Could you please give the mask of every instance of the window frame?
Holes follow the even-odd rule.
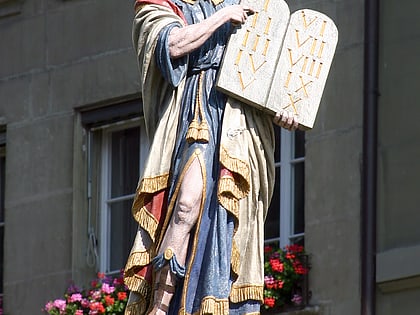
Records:
[[[4,245],[5,225],[6,227],[5,220],[5,182],[6,178],[5,174],[6,170],[6,154],[5,137],[5,133],[0,133],[0,155],[1,163],[3,164],[2,169],[0,173],[1,178],[0,181],[1,185],[0,186],[0,206],[3,212],[2,219],[0,215],[0,227],[3,231],[3,236],[0,240],[2,243],[1,245],[3,253],[2,254],[3,261],[1,263],[3,267],[0,271],[2,275],[0,280],[4,281]],[[0,308],[4,307],[3,306],[4,286],[3,282],[0,285]]]
[[[120,121],[116,123],[102,126],[100,127],[102,134],[100,146],[100,178],[98,182],[99,188],[99,201],[98,205],[99,225],[99,271],[106,274],[115,274],[121,270],[111,270],[111,263],[110,258],[111,250],[110,246],[111,228],[111,223],[110,216],[112,203],[122,201],[133,200],[135,193],[134,189],[132,194],[115,197],[111,197],[111,175],[112,171],[111,142],[112,133],[118,131],[135,127],[139,127],[139,162],[139,171],[142,172],[148,151],[148,144],[144,121],[143,117],[139,117],[134,119]]]
[[[296,195],[295,190],[295,166],[305,162],[305,154],[300,157],[295,157],[296,139],[296,133],[280,128],[280,161],[275,161],[275,168],[280,170],[280,179],[275,179],[280,181],[280,202],[278,211],[280,212],[279,221],[279,236],[265,240],[265,243],[269,243],[278,242],[280,247],[283,248],[297,240],[304,239],[305,233],[294,233],[295,207],[295,199]]]

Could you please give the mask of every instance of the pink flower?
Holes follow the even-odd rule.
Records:
[[[274,287],[275,285],[275,281],[273,277],[274,276],[269,275],[264,277],[264,281],[267,288],[270,289]]]
[[[101,291],[97,290],[96,291],[92,291],[91,294],[91,296],[93,300],[97,300],[101,299]]]
[[[47,312],[51,311],[54,307],[53,302],[51,301],[49,302],[45,305],[45,309]]]
[[[299,305],[301,304],[303,300],[302,296],[301,296],[297,294],[295,294],[291,300],[294,304]]]
[[[77,302],[82,300],[82,295],[79,293],[74,293],[76,294],[72,294],[69,298],[68,302],[71,303]]]
[[[87,299],[83,298],[81,301],[81,306],[84,308],[88,308],[90,303],[89,302]]]
[[[73,315],[83,315],[83,310],[76,310],[75,314]]]
[[[53,306],[60,310],[60,312],[64,312],[66,307],[66,301],[62,299],[56,299],[53,304]]]
[[[106,294],[111,294],[115,291],[115,287],[108,285],[110,284],[104,283],[102,285],[102,292],[104,292]]]
[[[123,277],[117,277],[119,278],[114,278],[113,283],[114,286],[122,285],[124,284],[124,280]]]

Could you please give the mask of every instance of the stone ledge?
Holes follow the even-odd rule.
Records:
[[[420,264],[417,263],[420,261],[420,246],[410,246],[412,247],[397,248],[381,252],[378,253],[376,259],[376,282],[379,284],[399,281],[403,279],[420,278]]]
[[[261,310],[261,314],[264,315],[321,315],[321,309],[319,306],[315,305],[316,306],[308,306],[302,309],[296,310],[292,310],[284,312],[262,311]]]
[[[303,309],[281,313],[279,314],[286,315],[319,315],[321,314],[320,309],[320,307],[316,306],[308,306]]]
[[[23,0],[0,0],[0,18],[15,15],[20,14],[22,10],[22,6]]]

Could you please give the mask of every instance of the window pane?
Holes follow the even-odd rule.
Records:
[[[305,132],[300,130],[296,130],[295,133],[295,148],[294,157],[297,158],[304,157],[305,155]]]
[[[112,159],[111,190],[111,198],[132,194],[134,193],[136,188],[139,174],[139,152],[140,138],[139,140],[140,131],[139,127],[132,128],[118,131],[112,133],[112,154],[111,161]]]
[[[4,207],[5,185],[5,156],[0,156],[0,299],[3,293],[3,284],[4,256]],[[2,305],[2,301],[0,301],[0,308]]]
[[[131,210],[132,200],[125,200],[127,201],[114,202],[110,207],[110,234],[110,272],[123,269],[133,243],[135,234],[137,229],[137,225],[135,221],[132,217]]]
[[[4,156],[0,156],[0,223],[4,222],[4,203],[5,185],[5,158]]]
[[[275,162],[280,162],[281,160],[281,154],[280,156],[281,148],[281,127],[274,125],[275,141],[275,153],[274,158],[275,156]]]
[[[4,239],[4,226],[1,226],[0,229],[0,239],[1,243],[0,250],[0,297],[3,293],[3,277],[4,259],[4,243],[3,245]]]
[[[280,234],[279,232],[280,220],[280,170],[279,166],[276,170],[276,177],[273,196],[267,215],[265,223],[265,239],[279,238]]]
[[[419,0],[397,1],[383,0],[381,4],[380,29],[379,75],[378,134],[377,196],[378,206],[378,251],[385,251],[403,247],[409,247],[420,243],[419,223],[420,219],[419,203],[420,151],[420,125],[418,121],[420,114],[419,98],[418,94],[420,70],[420,46],[419,41],[420,35]]]
[[[304,233],[304,175],[304,163],[299,163],[294,166],[294,225],[293,229],[294,234]]]

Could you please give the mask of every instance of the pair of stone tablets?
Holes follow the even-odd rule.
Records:
[[[333,21],[325,15],[319,12],[307,9],[299,10],[290,15],[289,6],[282,0],[245,0],[241,3],[254,9],[255,13],[247,18],[246,23],[236,30],[229,40],[219,73],[217,87],[230,96],[257,107],[274,115],[278,112],[287,111],[296,115],[298,119],[300,129],[312,129],[338,41],[338,31]]]

